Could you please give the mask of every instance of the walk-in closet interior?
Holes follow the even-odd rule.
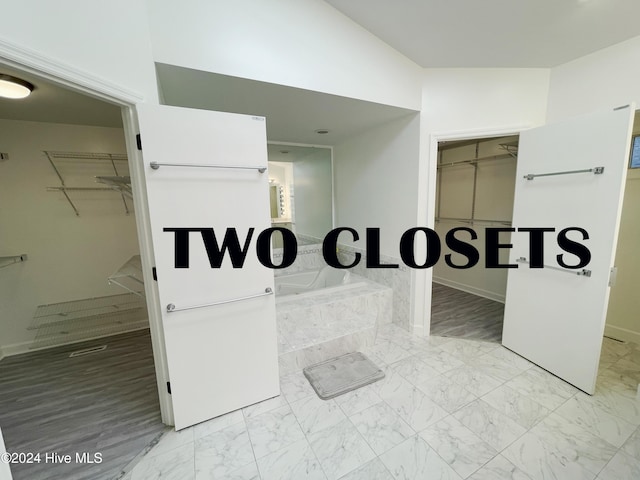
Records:
[[[615,261],[615,271],[612,278],[605,330],[605,336],[624,342],[633,342],[640,345],[640,297],[637,292],[637,287],[640,282],[640,256],[637,252],[640,235],[640,110],[636,111],[632,135],[631,150],[625,186]]]
[[[461,231],[457,236],[462,240],[473,244],[480,253],[480,260],[475,267],[467,269],[455,269],[442,262],[436,264],[433,271],[431,335],[463,337],[497,342],[501,340],[507,276],[507,269],[484,269],[484,250],[485,228],[510,228],[513,211],[516,167],[518,147],[518,136],[471,139],[439,143],[436,194],[436,231],[443,240],[449,230],[460,227],[472,228],[479,238],[471,240],[470,235]],[[466,260],[462,255],[451,252],[443,245],[443,254],[451,253],[454,264],[464,264]],[[500,253],[502,263],[507,263],[509,250],[503,249]],[[500,233],[503,243],[508,243],[511,234]]]
[[[74,463],[67,465],[68,478],[99,479],[120,467],[112,462],[127,463],[164,429],[160,413],[145,296],[136,225],[135,211],[120,108],[64,89],[34,77],[2,68],[2,73],[12,73],[36,85],[31,96],[20,101],[0,99],[0,203],[0,302],[3,306],[0,321],[0,424],[8,452],[58,452],[62,455],[86,451],[103,451],[104,462],[90,466]],[[47,478],[45,462],[12,465],[14,480]]]

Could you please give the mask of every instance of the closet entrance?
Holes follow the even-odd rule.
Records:
[[[612,363],[618,361],[615,344],[619,342],[629,343],[633,350],[640,344],[640,321],[637,314],[640,309],[640,298],[637,294],[637,286],[640,282],[640,257],[637,253],[638,241],[640,237],[640,110],[636,110],[634,119],[631,149],[631,157],[629,161],[623,201],[620,227],[615,260],[616,271],[615,278],[612,284],[608,307],[605,330],[605,340],[600,363]],[[640,383],[640,374],[636,372],[635,383]]]
[[[14,479],[64,478],[91,479],[112,478],[166,427],[162,425],[144,287],[146,279],[142,272],[134,202],[120,108],[62,88],[35,76],[0,65],[0,72],[22,78],[36,86],[30,97],[22,100],[0,99],[0,203],[0,295],[3,313],[0,319],[0,424],[7,451],[72,455],[69,464],[26,463],[10,465]],[[85,454],[93,463],[76,462],[76,453]]]
[[[436,187],[435,229],[443,240],[448,231],[454,228],[465,227],[473,229],[478,235],[477,240],[471,240],[469,234],[459,233],[459,238],[464,241],[471,241],[480,253],[480,260],[475,267],[468,269],[455,269],[442,262],[436,263],[433,273],[431,327],[431,335],[461,337],[496,342],[501,342],[507,277],[507,269],[485,269],[484,262],[485,228],[509,228],[512,221],[518,145],[519,137],[511,136],[458,140],[438,143],[438,159]],[[452,253],[452,261],[456,264],[464,264],[467,260],[462,255],[450,252],[443,244],[443,254]],[[508,249],[501,249],[501,263],[508,263]],[[501,243],[509,243],[510,233],[500,233]]]

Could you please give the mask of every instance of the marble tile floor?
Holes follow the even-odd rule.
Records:
[[[640,376],[640,347],[604,339],[597,393],[590,397],[497,344],[471,340],[440,337],[418,338],[394,325],[381,326],[376,343],[364,352],[386,371],[384,380],[328,401],[320,400],[300,372],[281,376],[281,395],[179,432],[171,431],[123,477],[127,480],[289,479],[356,480],[428,479],[517,480],[631,480],[640,478],[640,401],[635,398]]]

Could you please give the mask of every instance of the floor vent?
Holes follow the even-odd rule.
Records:
[[[107,346],[108,345],[102,345],[100,346],[94,347],[73,352],[69,355],[69,358],[73,357],[77,357],[91,354],[106,350]]]

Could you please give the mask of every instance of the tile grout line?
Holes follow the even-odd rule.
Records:
[[[242,407],[241,412],[243,418],[243,422],[245,426],[249,440],[250,447],[251,447],[255,465],[258,472],[258,475],[261,480],[262,476],[262,475],[260,471],[254,446],[253,447],[253,442],[251,438],[251,435],[247,421],[246,415],[244,409]],[[269,400],[268,398],[267,401]],[[264,412],[267,413],[269,412]]]
[[[328,480],[328,477],[315,451],[312,446],[310,441],[293,409],[291,409],[292,413],[300,429],[303,434],[305,440],[310,449],[313,454],[316,461],[326,480]],[[289,405],[290,409],[291,408],[291,404],[285,395],[285,400]],[[296,401],[305,400],[307,397],[304,398]]]

